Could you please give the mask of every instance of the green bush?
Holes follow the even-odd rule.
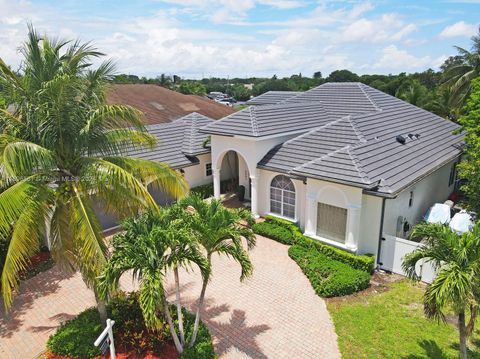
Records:
[[[256,233],[260,235],[264,236],[277,241],[281,243],[290,245],[294,243],[293,235],[289,230],[281,226],[272,223],[264,222],[260,222],[262,223],[257,223],[252,226],[252,230]]]
[[[190,193],[199,195],[204,199],[211,197],[214,195],[214,190],[213,183],[209,183],[211,184],[201,185],[190,189]]]
[[[329,257],[336,260],[352,266],[353,268],[365,271],[371,273],[373,272],[375,264],[375,259],[373,255],[356,255],[343,250],[320,242],[304,236],[296,224],[292,222],[272,216],[266,216],[265,218],[267,223],[275,224],[291,231],[293,239],[292,238],[293,243],[298,243],[307,246],[315,246],[317,250],[323,253]],[[265,236],[269,237],[266,233]]]
[[[120,294],[111,299],[107,307],[109,317],[115,321],[114,332],[116,348],[124,351],[135,350],[138,354],[151,351],[159,353],[163,345],[168,341],[173,341],[167,324],[159,331],[150,331],[145,326],[138,302],[138,293]],[[73,319],[62,324],[49,339],[47,345],[48,350],[55,354],[68,356],[74,358],[90,358],[100,355],[99,349],[92,345],[102,330],[97,308],[89,308]],[[180,358],[193,359],[214,359],[215,355],[211,336],[206,326],[201,321],[196,342],[194,348],[186,348]],[[195,316],[183,309],[184,325],[186,329],[186,338],[187,342],[192,333]],[[176,307],[171,306],[173,318],[176,323]]]
[[[66,322],[59,327],[56,332],[48,339],[47,346],[48,350],[57,355],[62,355],[74,358],[91,358],[100,355],[100,351],[93,344],[102,331],[98,311],[94,308],[90,308],[81,313],[75,318]]]
[[[373,255],[356,255],[340,249],[324,244],[316,240],[303,236],[303,238],[298,241],[298,244],[307,247],[314,247],[320,252],[335,260],[342,262],[351,266],[356,269],[371,273],[373,272],[375,263],[375,259]]]
[[[288,252],[290,257],[297,263],[309,280],[317,295],[324,297],[330,297],[348,295],[359,291],[365,289],[369,286],[370,274],[366,271],[355,269],[344,263],[333,259],[329,257],[315,248],[297,244],[290,247]]]

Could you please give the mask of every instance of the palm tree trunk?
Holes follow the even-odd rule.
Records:
[[[458,318],[459,335],[460,347],[460,359],[467,359],[467,337],[465,319],[465,311],[463,310],[459,313]]]
[[[174,343],[175,346],[177,350],[180,355],[183,351],[183,347],[181,343],[175,330],[173,321],[169,311],[168,304],[165,298],[164,298],[163,302],[164,310],[165,315],[167,319],[167,322],[170,328],[170,332],[172,336]]]
[[[209,276],[207,276],[204,280],[202,284],[202,287],[198,303],[194,325],[194,327],[191,339],[189,345],[192,348],[195,343],[198,332],[201,313],[201,311],[203,308],[205,294],[207,286],[209,280]],[[211,254],[207,254],[207,259],[210,269],[211,267]]]
[[[106,327],[107,315],[106,303],[102,300],[100,298],[98,294],[96,289],[94,289],[94,293],[97,306],[97,309],[99,313],[101,325],[102,325],[102,329]]]
[[[178,267],[175,267],[174,270],[175,283],[176,291],[176,301],[177,313],[179,329],[180,339],[182,345],[185,345],[185,338],[184,331],[183,318],[181,305],[180,296],[180,291],[179,278]]]

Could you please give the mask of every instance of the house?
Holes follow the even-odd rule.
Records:
[[[167,123],[194,112],[196,112],[212,119],[220,119],[236,111],[233,109],[203,97],[192,95],[187,95],[159,86],[151,84],[116,84],[109,87],[107,93],[107,103],[112,104],[120,104],[129,105],[139,110],[144,114],[146,124],[154,124]]]
[[[380,253],[381,238],[387,235],[406,238],[413,224],[417,223],[431,204],[445,200],[454,189],[455,166],[462,152],[463,136],[455,133],[458,125],[361,83],[327,83],[302,93],[289,93],[263,105],[255,105],[208,124],[200,129],[199,133],[211,136],[211,166],[213,176],[215,197],[221,197],[220,184],[224,171],[232,169],[225,164],[224,158],[234,156],[239,184],[246,187],[246,197],[250,199],[252,212],[259,217],[269,214],[297,222],[306,235],[354,253]],[[249,103],[262,103],[254,100]]]

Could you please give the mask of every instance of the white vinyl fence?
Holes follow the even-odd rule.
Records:
[[[402,265],[404,256],[409,253],[424,245],[419,243],[388,235],[384,235],[381,245],[381,249],[379,261],[381,269],[393,272],[398,274],[405,275],[402,269]],[[431,264],[423,260],[422,260],[417,263],[416,270],[422,281],[430,284],[435,277],[435,272]]]

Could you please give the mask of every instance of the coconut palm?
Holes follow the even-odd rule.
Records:
[[[467,358],[467,339],[473,330],[480,298],[480,224],[476,225],[472,231],[459,235],[446,226],[438,224],[429,224],[423,223],[415,226],[411,235],[418,238],[423,238],[424,245],[406,256],[403,263],[403,269],[409,277],[415,280],[419,280],[415,268],[418,262],[423,259],[431,263],[437,271],[437,275],[432,283],[428,285],[423,298],[425,315],[436,320],[445,321],[447,311],[453,310],[458,318],[458,323],[460,346],[460,357],[463,359]],[[467,324],[465,316],[470,316]]]
[[[478,34],[472,37],[472,49],[469,51],[461,47],[455,46],[463,63],[457,65],[451,66],[445,73],[446,84],[452,88],[452,92],[456,103],[460,108],[470,93],[471,84],[470,86],[472,80],[480,75],[480,28],[479,26]]]
[[[158,213],[149,212],[138,218],[127,220],[123,225],[125,233],[115,236],[113,240],[113,253],[107,262],[100,280],[103,298],[118,287],[120,277],[127,271],[132,271],[133,279],[140,282],[140,293],[139,302],[146,325],[152,329],[160,329],[162,325],[161,312],[167,320],[171,334],[178,352],[182,354],[185,343],[185,339],[183,331],[183,319],[181,315],[180,292],[178,277],[178,267],[198,266],[203,278],[207,278],[209,273],[209,265],[199,248],[190,231],[184,227],[183,223],[175,210],[169,209]],[[177,314],[180,338],[175,328],[166,297],[165,288],[165,278],[169,270],[175,270],[177,309]]]
[[[95,290],[96,279],[106,259],[106,246],[93,205],[99,205],[120,217],[133,215],[143,208],[158,208],[145,186],[158,186],[174,197],[180,197],[188,188],[181,175],[161,163],[126,157],[126,149],[155,145],[155,139],[144,130],[141,113],[131,107],[120,105],[106,105],[105,100],[105,86],[114,69],[111,61],[104,62],[96,69],[91,69],[91,61],[103,55],[90,45],[41,37],[30,27],[27,41],[21,49],[24,59],[20,75],[13,73],[0,58],[0,87],[9,107],[9,111],[0,109],[0,239],[10,241],[1,279],[1,286],[5,307],[11,307],[12,293],[18,284],[18,274],[25,269],[29,258],[36,252],[43,237],[47,232],[54,260],[65,268],[80,271],[87,285]],[[101,310],[102,318],[106,314]]]
[[[181,205],[190,209],[185,220],[187,224],[193,231],[198,241],[205,251],[208,263],[211,267],[212,259],[213,254],[225,255],[231,258],[240,264],[241,269],[240,280],[242,281],[252,274],[253,266],[245,249],[242,242],[242,238],[245,238],[248,250],[255,246],[255,236],[252,230],[240,224],[240,221],[244,220],[251,224],[254,220],[250,211],[243,209],[234,210],[224,207],[220,200],[213,199],[206,201],[196,195],[192,195],[182,200]],[[198,331],[201,311],[203,307],[206,290],[210,277],[210,273],[203,278],[202,288],[198,302],[193,332],[190,342],[190,346],[194,345]]]

